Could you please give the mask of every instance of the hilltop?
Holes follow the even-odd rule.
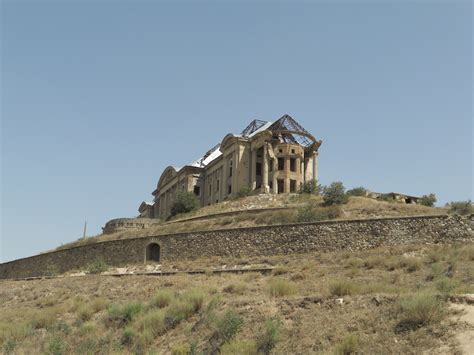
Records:
[[[217,204],[203,207],[188,213],[178,215],[166,221],[157,220],[149,228],[131,229],[108,234],[102,234],[62,245],[58,249],[102,241],[186,232],[272,225],[329,220],[344,220],[389,217],[435,215],[447,214],[447,208],[383,201],[365,197],[350,196],[348,203],[340,206],[325,206],[322,197],[308,194],[288,194],[276,195],[263,194],[233,199]]]

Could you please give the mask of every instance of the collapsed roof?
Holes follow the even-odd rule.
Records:
[[[274,140],[278,140],[283,143],[287,143],[298,144],[304,147],[305,151],[316,150],[321,145],[322,141],[317,141],[314,137],[289,115],[285,114],[281,118],[274,122],[255,119],[239,134],[233,136],[245,138],[250,138],[263,131],[268,130],[272,132],[273,138]],[[203,156],[192,163],[191,166],[203,168],[223,154],[220,149],[220,144],[217,144],[203,155]]]

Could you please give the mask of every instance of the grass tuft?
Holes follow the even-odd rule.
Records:
[[[268,286],[267,291],[271,297],[280,297],[292,295],[296,293],[297,289],[296,284],[289,282],[284,279],[278,278],[273,278],[268,281]]]

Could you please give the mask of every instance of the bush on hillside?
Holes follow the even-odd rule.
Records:
[[[313,179],[314,180],[307,181],[302,184],[300,189],[300,193],[303,194],[313,194],[318,196],[321,194],[322,190],[322,185],[318,184],[317,180]]]
[[[326,205],[329,205],[344,204],[348,202],[348,197],[345,192],[345,188],[342,182],[333,182],[328,186],[324,187],[323,192],[323,198]]]
[[[194,193],[190,192],[180,192],[176,194],[176,199],[171,208],[171,215],[174,216],[180,213],[184,213],[192,211],[199,207],[199,201],[197,197]]]
[[[353,189],[347,191],[347,195],[352,196],[360,196],[364,197],[367,196],[368,190],[363,187],[357,187]]]
[[[252,189],[250,187],[246,186],[244,187],[243,187],[238,191],[237,196],[239,198],[241,198],[249,196],[252,191]]]
[[[466,215],[474,213],[474,208],[472,203],[470,199],[466,201],[456,201],[446,204],[446,207],[450,208],[449,209],[449,213],[452,214],[462,215]]]
[[[91,274],[99,274],[108,270],[108,266],[106,262],[102,259],[98,259],[88,265],[88,272]]]
[[[419,203],[422,205],[430,207],[434,207],[435,202],[437,201],[436,196],[436,195],[432,193],[428,195],[424,195],[419,199]]]
[[[298,222],[313,222],[334,219],[340,216],[342,212],[340,206],[331,206],[320,208],[314,206],[310,204],[306,204],[297,210],[297,214],[296,217]]]

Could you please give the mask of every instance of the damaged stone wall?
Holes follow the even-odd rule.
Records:
[[[420,244],[463,242],[474,242],[474,215],[465,217],[455,216],[432,216],[385,218],[365,220],[335,221],[286,225],[185,233],[101,242],[43,254],[0,264],[0,278],[20,278],[46,275],[51,268],[57,272],[85,269],[87,265],[97,260],[102,260],[112,267],[145,262],[146,245],[154,242],[160,245],[161,259],[164,263],[180,260],[211,256],[244,256],[271,255],[320,251],[346,250],[351,251],[368,249],[383,246],[391,246],[415,243]]]

